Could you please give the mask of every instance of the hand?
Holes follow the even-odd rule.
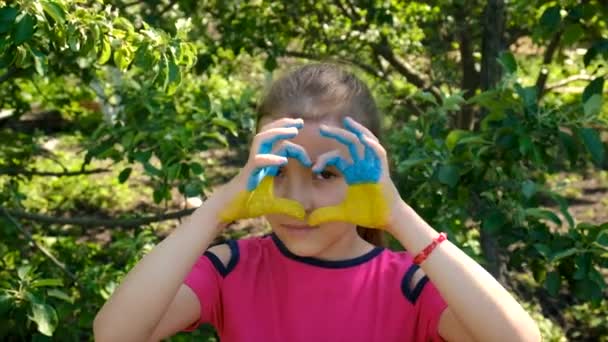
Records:
[[[309,216],[308,223],[312,226],[331,221],[340,221],[353,223],[365,227],[383,229],[389,228],[392,215],[392,207],[399,194],[389,176],[386,152],[377,139],[368,129],[350,118],[345,118],[343,122],[345,129],[323,125],[320,129],[320,135],[336,140],[347,147],[351,156],[352,163],[348,163],[337,150],[328,152],[320,156],[313,168],[313,172],[320,173],[328,166],[335,166],[343,175],[348,186],[344,201],[338,205],[316,209]]]
[[[260,132],[254,137],[249,159],[239,176],[235,177],[239,189],[246,189],[239,192],[220,214],[220,220],[224,222],[230,222],[238,219],[256,217],[267,214],[276,213],[290,215],[302,220],[305,216],[305,210],[299,202],[282,198],[274,198],[274,176],[278,175],[279,168],[287,163],[287,157],[296,159],[309,168],[312,164],[303,147],[285,140],[295,137],[303,126],[303,119],[297,119],[285,118],[271,123],[263,127]]]

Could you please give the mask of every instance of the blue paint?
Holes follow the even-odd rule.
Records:
[[[380,157],[364,138],[364,133],[349,123],[345,118],[344,123],[345,129],[355,135],[364,148],[363,159],[359,154],[356,143],[342,135],[325,130],[320,127],[320,134],[325,137],[333,139],[344,145],[348,148],[352,161],[351,165],[341,156],[335,156],[326,160],[324,164],[320,165],[312,171],[318,173],[322,172],[327,166],[334,166],[344,175],[347,184],[378,183],[382,174],[382,162]]]
[[[253,171],[248,180],[247,189],[248,191],[252,191],[257,187],[264,177],[269,176],[276,176],[281,168],[288,163],[286,161],[278,165],[274,165],[257,168]],[[274,155],[295,159],[307,167],[312,166],[312,163],[303,148],[297,145],[283,145]],[[292,134],[282,134],[271,137],[261,143],[257,153],[260,154],[271,154],[274,146],[278,141],[294,138],[298,133],[294,133]],[[285,126],[286,128],[293,127],[300,129],[303,127],[303,123],[296,123]]]

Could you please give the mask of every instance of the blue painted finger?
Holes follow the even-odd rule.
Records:
[[[261,167],[256,168],[252,173],[248,179],[247,188],[248,191],[253,191],[260,183],[264,177],[269,176],[276,176],[280,168],[287,164],[287,161],[286,161],[278,165],[274,165]]]
[[[306,167],[312,166],[312,163],[308,156],[306,152],[301,146],[297,145],[288,144],[281,147],[275,154],[276,155],[297,160]],[[268,169],[267,175],[272,176],[277,176],[280,168],[286,164],[278,165],[269,166]]]
[[[330,158],[325,159],[320,165],[316,166],[313,170],[313,172],[318,173],[322,172],[324,170],[328,167],[331,166],[335,166],[341,173],[346,174],[348,171],[350,165],[348,163],[342,156],[338,155],[337,155]]]
[[[333,139],[348,147],[349,152],[354,162],[358,161],[362,158],[360,158],[356,143],[342,135],[341,134],[326,130],[327,129],[320,128],[320,134],[325,137]]]
[[[260,143],[259,149],[258,150],[258,154],[270,154],[275,143],[281,140],[284,140],[293,138],[298,134],[296,133],[289,133],[285,134],[278,134],[267,139]]]

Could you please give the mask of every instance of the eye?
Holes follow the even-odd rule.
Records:
[[[275,177],[280,177],[284,176],[285,168],[286,167],[283,166],[279,167],[278,171]]]
[[[329,170],[324,170],[316,174],[316,179],[321,180],[327,180],[335,178],[339,176],[337,173]]]

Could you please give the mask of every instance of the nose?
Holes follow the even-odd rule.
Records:
[[[286,198],[299,202],[304,208],[307,214],[311,212],[313,207],[312,194],[312,188],[311,184],[295,177],[291,177],[287,183],[287,187],[285,195]]]
[[[275,184],[275,194],[280,197],[296,201],[300,203],[304,208],[307,215],[313,210],[313,195],[312,193],[313,189],[310,174],[306,174],[306,170],[298,170],[290,169],[281,181]]]

